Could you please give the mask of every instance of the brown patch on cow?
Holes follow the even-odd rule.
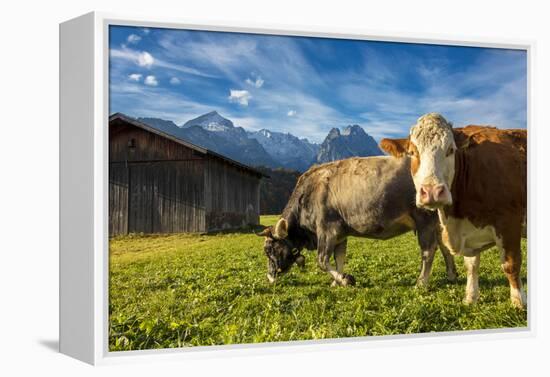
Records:
[[[527,130],[500,130],[493,127],[470,126],[453,130],[458,149],[455,155],[455,175],[451,189],[453,205],[444,209],[446,215],[458,218],[466,218],[477,227],[493,226],[497,236],[502,239],[504,258],[503,269],[512,287],[516,288],[520,285],[519,276],[521,265],[521,249],[520,244],[523,225],[527,209]]]
[[[454,138],[458,149],[465,149],[471,146],[479,145],[484,142],[502,143],[506,143],[513,146],[513,147],[521,152],[526,154],[527,148],[527,131],[523,129],[500,129],[490,126],[469,125],[465,127],[453,129]]]
[[[453,130],[458,149],[455,156],[455,175],[451,189],[454,205],[448,209],[449,215],[459,218],[468,218],[477,227],[483,227],[487,225],[494,225],[498,234],[505,234],[502,223],[502,218],[512,216],[516,218],[521,226],[526,211],[527,197],[526,181],[527,177],[527,132],[523,130],[500,130],[494,127],[472,126]]]
[[[411,157],[411,171],[413,175],[417,172],[420,166],[420,160],[418,151],[417,146],[410,142],[409,138],[403,139],[392,139],[384,138],[380,143],[380,148],[389,154],[395,157],[399,158],[407,155]]]
[[[517,264],[517,260],[510,255],[504,257],[505,260],[501,267],[504,273],[505,273],[509,280],[510,285],[514,288],[521,288],[520,275],[520,269],[521,263]],[[520,261],[521,262],[521,258]]]
[[[409,149],[408,153],[411,157],[411,171],[413,175],[414,176],[417,172],[420,166],[420,159],[417,147],[414,143],[409,142]]]
[[[386,138],[381,140],[380,144],[380,148],[389,154],[395,157],[401,157],[407,154],[409,142],[409,138],[401,139],[388,139]]]

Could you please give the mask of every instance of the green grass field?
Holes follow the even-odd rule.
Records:
[[[418,247],[412,233],[387,241],[349,238],[346,270],[358,279],[355,287],[330,287],[331,277],[319,270],[315,262],[315,252],[306,252],[306,271],[294,268],[274,285],[270,285],[265,277],[267,261],[263,253],[263,239],[249,232],[206,235],[133,235],[112,239],[110,243],[110,329],[109,342],[111,351],[190,346],[317,339],[511,327],[527,326],[527,311],[515,309],[510,304],[508,283],[500,268],[498,251],[494,248],[484,252],[481,257],[480,280],[481,297],[478,304],[470,306],[462,304],[465,285],[465,273],[461,257],[456,259],[459,279],[457,284],[447,284],[442,256],[437,253],[429,289],[414,289],[420,263]],[[524,239],[522,246],[524,257],[522,276],[526,285],[526,244]],[[262,225],[272,225],[278,216],[262,216]]]

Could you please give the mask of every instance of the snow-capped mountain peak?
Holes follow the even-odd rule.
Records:
[[[266,129],[262,129],[257,132],[267,138],[271,138],[272,136],[272,135],[271,131],[270,131]]]
[[[233,124],[229,119],[222,117],[217,111],[213,111],[190,120],[183,125],[184,128],[186,128],[194,126],[198,126],[206,130],[216,132],[225,131],[230,128],[234,128]]]
[[[357,125],[350,125],[342,129],[332,128],[322,144],[312,143],[306,138],[298,138],[290,133],[273,131],[264,128],[258,131],[247,131],[241,127],[235,126],[230,120],[225,118],[215,111],[211,111],[187,122],[180,128],[170,121],[154,118],[140,118],[140,120],[158,129],[236,160],[254,166],[261,165],[275,167],[284,167],[303,172],[316,163],[322,163],[357,156],[369,156],[382,154],[375,140],[361,127]]]
[[[365,134],[365,132],[360,126],[356,125],[348,125],[342,130],[341,135],[346,136],[348,136],[354,134]]]
[[[374,139],[365,132],[363,128],[357,125],[350,125],[341,130],[335,127],[331,130],[320,147],[317,156],[317,161],[321,163],[326,162],[343,159],[355,156],[359,156],[363,157],[370,156],[383,155]]]
[[[314,162],[317,153],[318,145],[305,140],[300,139],[289,133],[285,133],[261,129],[260,131],[254,132],[248,132],[249,137],[258,141],[271,156],[283,166],[301,171],[307,170]]]

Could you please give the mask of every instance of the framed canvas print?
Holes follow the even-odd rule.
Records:
[[[60,219],[60,351],[92,364],[159,356],[188,357],[198,354],[252,353],[380,344],[386,342],[433,341],[526,335],[532,331],[530,289],[532,251],[528,246],[529,188],[528,184],[531,44],[502,41],[433,40],[407,35],[365,34],[357,31],[265,29],[234,25],[202,25],[92,13],[60,24]]]

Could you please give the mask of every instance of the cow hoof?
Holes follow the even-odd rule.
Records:
[[[526,303],[526,299],[525,294],[522,290],[521,292],[512,292],[511,297],[511,302],[512,306],[518,309],[525,309]]]
[[[464,304],[467,305],[472,305],[477,303],[478,299],[478,297],[470,296],[466,296],[463,301]]]
[[[447,277],[447,281],[452,284],[458,283],[457,282],[457,277],[456,275],[452,275]]]
[[[417,281],[415,287],[417,289],[426,289],[428,286],[428,282],[426,280],[422,279],[417,279]]]
[[[356,285],[356,281],[352,274],[344,274],[342,280],[342,286],[354,286]]]
[[[521,300],[513,299],[511,301],[512,306],[517,309],[525,309],[526,306]]]

